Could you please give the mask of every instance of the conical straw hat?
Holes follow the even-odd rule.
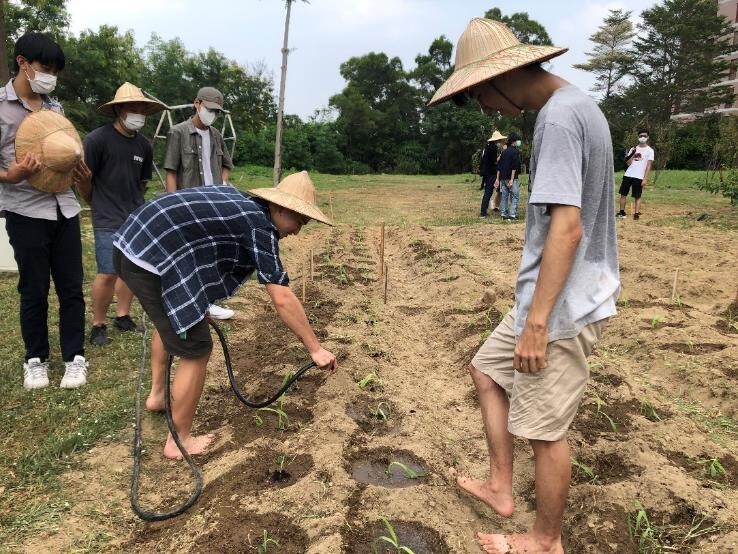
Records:
[[[26,180],[36,188],[45,192],[59,192],[69,189],[72,184],[73,170],[83,157],[83,149],[81,140],[72,123],[59,113],[44,109],[30,114],[24,118],[17,131],[15,141],[16,160],[20,161],[29,152],[36,154],[41,162],[41,169]]]
[[[325,224],[334,225],[316,205],[315,187],[306,170],[290,175],[282,180],[276,188],[263,188],[248,190],[249,195],[256,196]]]
[[[507,137],[506,135],[502,135],[498,130],[495,130],[491,137],[487,140],[487,142],[491,142],[506,139]]]
[[[110,116],[115,116],[114,106],[129,103],[140,103],[147,104],[142,115],[149,115],[167,109],[167,106],[162,103],[145,96],[140,88],[128,82],[126,82],[117,89],[114,100],[100,106],[97,110],[99,114]]]
[[[492,79],[512,70],[538,62],[542,62],[562,54],[569,49],[552,46],[533,45],[520,43],[509,28],[500,22],[484,18],[473,18],[457,42],[457,46],[454,71],[435,93],[428,105],[432,106],[444,102],[453,96],[485,81]]]

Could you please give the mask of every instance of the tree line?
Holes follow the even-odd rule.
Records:
[[[638,127],[649,127],[658,153],[657,167],[702,169],[717,164],[735,165],[736,119],[706,114],[704,110],[733,102],[732,89],[715,85],[732,67],[724,56],[735,48],[731,23],[719,16],[713,0],[666,0],[642,12],[640,27],[632,25],[633,13],[613,9],[590,39],[594,45],[586,63],[576,66],[596,75],[595,94],[610,124],[616,161],[635,138]],[[338,68],[346,83],[344,89],[331,97],[328,106],[304,120],[294,115],[284,116],[283,167],[335,173],[393,172],[398,173],[457,173],[472,170],[472,158],[495,128],[505,134],[514,131],[524,138],[524,157],[531,140],[536,113],[528,112],[514,118],[484,116],[474,104],[459,108],[449,103],[430,110],[425,104],[453,69],[453,44],[442,34],[415,58],[413,67],[404,68],[401,60],[379,51],[348,59]],[[110,99],[121,82],[131,81],[170,105],[191,103],[198,88],[206,83],[223,91],[238,134],[234,161],[269,166],[273,162],[276,120],[273,76],[263,65],[245,67],[212,48],[205,52],[190,53],[180,39],[164,40],[154,34],[142,49],[137,47],[132,32],[106,25],[71,35],[65,0],[24,0],[4,4],[9,60],[14,40],[27,29],[51,33],[62,45],[68,60],[56,93],[70,117],[84,133],[104,122],[94,108]],[[483,16],[505,22],[522,42],[545,45],[554,42],[541,24],[522,11],[505,16],[499,8],[491,8]],[[675,121],[672,116],[682,113],[697,114],[690,118]]]

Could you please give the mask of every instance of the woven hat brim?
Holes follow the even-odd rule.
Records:
[[[552,46],[544,46],[525,44],[521,43],[491,55],[486,58],[456,69],[434,94],[428,105],[434,106],[448,100],[453,96],[483,82],[497,77],[508,72],[534,63],[543,62],[565,53],[569,49]]]
[[[291,194],[286,193],[275,188],[260,188],[246,191],[251,195],[258,197],[320,222],[333,227],[333,222],[316,206],[301,199]]]
[[[115,117],[114,107],[117,105],[135,103],[147,104],[145,109],[143,115],[150,115],[167,109],[167,106],[162,103],[156,101],[148,98],[132,98],[130,99],[114,100],[102,105],[97,108],[97,112],[103,115]]]
[[[27,181],[35,188],[44,192],[53,193],[59,193],[67,190],[72,187],[73,174],[70,172],[59,172],[47,167],[43,167],[37,173],[27,178]]]

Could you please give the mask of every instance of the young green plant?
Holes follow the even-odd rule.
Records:
[[[599,395],[595,392],[593,392],[594,398],[597,408],[596,412],[595,417],[598,418],[602,416],[607,420],[613,432],[617,432],[617,426],[615,422],[603,409],[606,404]]]
[[[391,407],[389,403],[382,401],[377,404],[377,406],[369,411],[374,418],[382,420],[387,425],[391,416]]]
[[[572,465],[586,478],[588,482],[592,484],[596,484],[599,479],[593,468],[579,461],[572,457],[571,460]]]
[[[381,551],[377,547],[377,543],[383,542],[391,546],[397,554],[414,554],[413,550],[406,546],[400,544],[396,533],[390,521],[384,516],[380,516],[380,517],[384,524],[388,534],[388,536],[384,535],[381,536],[374,541],[372,545],[372,553],[377,554]]]
[[[263,530],[262,538],[261,542],[258,547],[259,554],[267,554],[270,544],[273,544],[279,550],[279,544],[276,540],[269,537],[267,530]],[[274,552],[279,551],[277,550],[273,550]]]
[[[655,407],[649,399],[644,399],[641,403],[641,412],[647,419],[651,421],[656,422],[662,421],[662,419],[656,410]]]
[[[360,389],[363,390],[372,385],[376,387],[381,387],[382,381],[376,373],[370,372],[357,383]]]
[[[424,477],[428,474],[424,473],[419,473],[415,471],[409,467],[405,464],[398,461],[391,461],[388,465],[385,472],[388,477],[391,477],[393,467],[397,467],[401,469],[406,478],[411,479],[416,479]]]

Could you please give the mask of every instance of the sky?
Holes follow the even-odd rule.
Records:
[[[471,18],[480,16],[493,7],[499,7],[505,16],[522,10],[545,27],[555,45],[570,48],[567,53],[553,60],[549,69],[587,92],[594,83],[592,74],[571,67],[587,60],[586,52],[594,46],[588,39],[611,9],[631,10],[636,24],[641,11],[657,3],[651,0],[625,0],[606,2],[583,0],[569,0],[565,3],[549,1],[465,0],[313,0],[293,4],[289,38],[290,50],[286,88],[285,113],[308,118],[317,110],[328,106],[329,98],[343,89],[346,84],[339,72],[340,64],[352,57],[378,51],[401,59],[406,70],[413,69],[416,54],[426,53],[432,41],[444,34],[454,45]],[[285,7],[284,0],[127,0],[120,2],[93,0],[68,0],[72,31],[78,33],[87,28],[97,30],[101,24],[115,25],[122,31],[133,30],[138,46],[144,46],[154,32],[166,40],[179,37],[190,52],[204,51],[212,47],[247,67],[263,63],[273,75],[276,94],[279,86]]]

